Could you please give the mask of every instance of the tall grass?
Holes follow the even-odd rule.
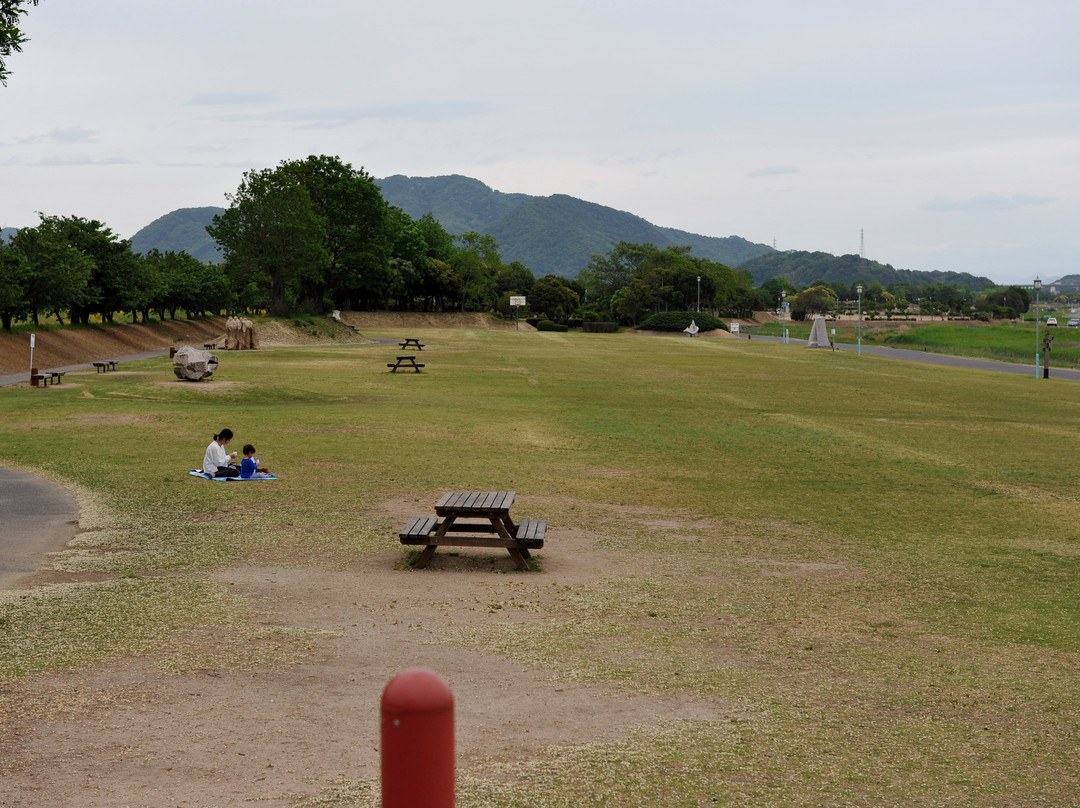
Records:
[[[415,498],[421,511],[446,489],[518,490],[520,515],[549,520],[544,558],[589,568],[592,553],[613,553],[621,567],[551,595],[551,573],[491,575],[530,615],[528,626],[498,620],[426,628],[427,640],[518,660],[555,678],[714,704],[723,718],[644,726],[618,743],[540,751],[501,781],[462,772],[463,806],[678,805],[1066,805],[1080,792],[1075,756],[1080,740],[1080,508],[1068,453],[1080,407],[1075,385],[743,340],[615,335],[423,331],[425,373],[388,374],[386,345],[315,347],[227,354],[215,379],[202,385],[175,382],[165,359],[129,364],[127,373],[72,375],[60,388],[0,390],[0,461],[71,484],[81,492],[88,532],[59,567],[114,575],[115,579],[0,601],[0,679],[26,675],[11,649],[33,649],[36,672],[88,665],[125,654],[169,655],[175,629],[213,623],[244,625],[246,605],[174,582],[223,565],[258,563],[346,570],[365,557],[406,558],[379,503]],[[211,435],[227,425],[281,477],[275,484],[213,484],[188,478]],[[370,783],[331,783],[312,805],[374,805]],[[119,586],[127,598],[157,600],[158,609],[119,610],[92,596]],[[423,600],[432,577],[401,575],[388,562],[385,574],[401,576],[402,597]],[[88,618],[74,623],[46,619],[66,605]],[[579,536],[572,556],[559,534]]]

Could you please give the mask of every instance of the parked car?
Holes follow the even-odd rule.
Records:
[[[1052,317],[1047,317],[1046,322],[1046,326],[1058,326],[1058,322],[1056,318],[1051,316]]]
[[[1072,318],[1067,323],[1067,327],[1074,328],[1080,328],[1080,319]]]

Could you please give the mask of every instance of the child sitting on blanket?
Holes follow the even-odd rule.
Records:
[[[254,457],[256,449],[252,444],[246,444],[243,448],[243,459],[241,463],[241,468],[240,477],[243,479],[249,479],[258,474],[268,474],[268,469],[259,467],[259,458]]]

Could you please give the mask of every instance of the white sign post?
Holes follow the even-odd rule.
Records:
[[[518,330],[518,308],[526,305],[526,296],[510,296],[510,305],[515,308],[515,330]]]
[[[32,333],[30,335],[30,367],[31,377],[33,374],[33,353],[36,341],[36,334]]]

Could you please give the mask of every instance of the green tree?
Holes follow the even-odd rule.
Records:
[[[205,288],[207,277],[224,278],[222,269],[216,265],[205,264],[184,251],[179,252],[167,251],[163,253],[155,249],[145,255],[145,260],[156,269],[162,284],[159,297],[153,304],[153,308],[158,311],[160,319],[164,320],[167,314],[170,319],[175,319],[178,310],[184,310],[190,315],[200,311],[202,301],[214,295],[207,293]]]
[[[22,46],[27,40],[19,25],[21,16],[27,13],[26,5],[38,6],[38,0],[0,0],[0,83],[6,87],[10,72],[7,68],[7,58],[16,52],[21,52]]]
[[[225,272],[234,291],[248,288],[250,284],[263,291],[273,314],[289,314],[301,301],[303,292],[319,286],[331,264],[324,221],[317,213],[308,190],[289,172],[276,169],[246,172],[237,192],[229,197],[230,207],[214,218],[206,231],[223,247]]]
[[[535,278],[531,270],[520,262],[514,261],[500,268],[496,282],[496,290],[499,295],[510,294],[528,296],[536,282]]]
[[[83,300],[70,307],[71,319],[76,322],[87,323],[92,313],[96,313],[110,323],[118,311],[127,311],[139,304],[140,282],[138,278],[139,260],[131,250],[130,241],[121,239],[101,222],[68,215],[55,220],[65,242],[90,259],[92,271]]]
[[[580,299],[576,291],[571,288],[570,284],[566,279],[553,275],[548,275],[536,281],[527,300],[530,311],[545,314],[547,318],[559,323],[564,323],[569,315],[575,311],[580,304]]]
[[[162,301],[166,293],[167,286],[159,266],[140,255],[135,255],[135,267],[132,277],[132,284],[129,290],[129,299],[128,306],[132,312],[133,322],[138,322],[137,315],[142,314],[143,322],[149,322],[150,310],[160,311]]]
[[[826,314],[836,309],[836,300],[834,291],[828,285],[822,284],[805,289],[789,298],[791,316],[793,320],[803,320],[810,316],[817,314]]]
[[[0,324],[5,332],[11,332],[13,319],[23,317],[27,309],[26,290],[29,272],[29,267],[25,256],[13,246],[0,243]]]
[[[498,251],[498,245],[494,237],[471,231],[460,235],[456,239],[458,245],[450,262],[460,281],[460,309],[463,313],[469,306],[474,310],[490,310],[495,304],[495,282],[502,264]]]
[[[658,299],[652,287],[643,279],[637,278],[631,280],[629,284],[619,289],[610,298],[610,310],[619,322],[628,325],[635,324],[657,304]]]
[[[21,228],[12,239],[12,245],[24,256],[26,263],[25,299],[26,309],[35,325],[39,323],[39,314],[53,312],[60,318],[63,312],[69,312],[75,320],[77,310],[89,300],[91,282],[95,267],[95,261],[70,242],[65,221],[57,217],[39,214],[41,220],[36,227]]]
[[[594,306],[602,312],[609,311],[618,317],[613,299],[615,294],[629,285],[650,255],[658,249],[652,244],[636,244],[620,240],[606,255],[593,255],[588,264],[579,274],[578,279],[587,291],[585,295],[590,306]]]
[[[322,155],[308,157],[303,161],[283,161],[278,170],[306,189],[315,215],[321,220],[324,234],[323,246],[330,260],[326,273],[312,273],[306,277],[306,287],[300,296],[317,306],[329,291],[336,308],[351,309],[356,300],[373,307],[386,300],[390,285],[389,261],[395,239],[395,228],[408,225],[408,216],[393,216],[373,178],[362,168],[356,169],[339,158]],[[398,256],[412,261],[412,256]]]
[[[785,278],[777,276],[764,281],[759,288],[759,293],[762,300],[770,309],[778,309],[783,301],[783,295],[792,295],[797,291],[793,285]]]

